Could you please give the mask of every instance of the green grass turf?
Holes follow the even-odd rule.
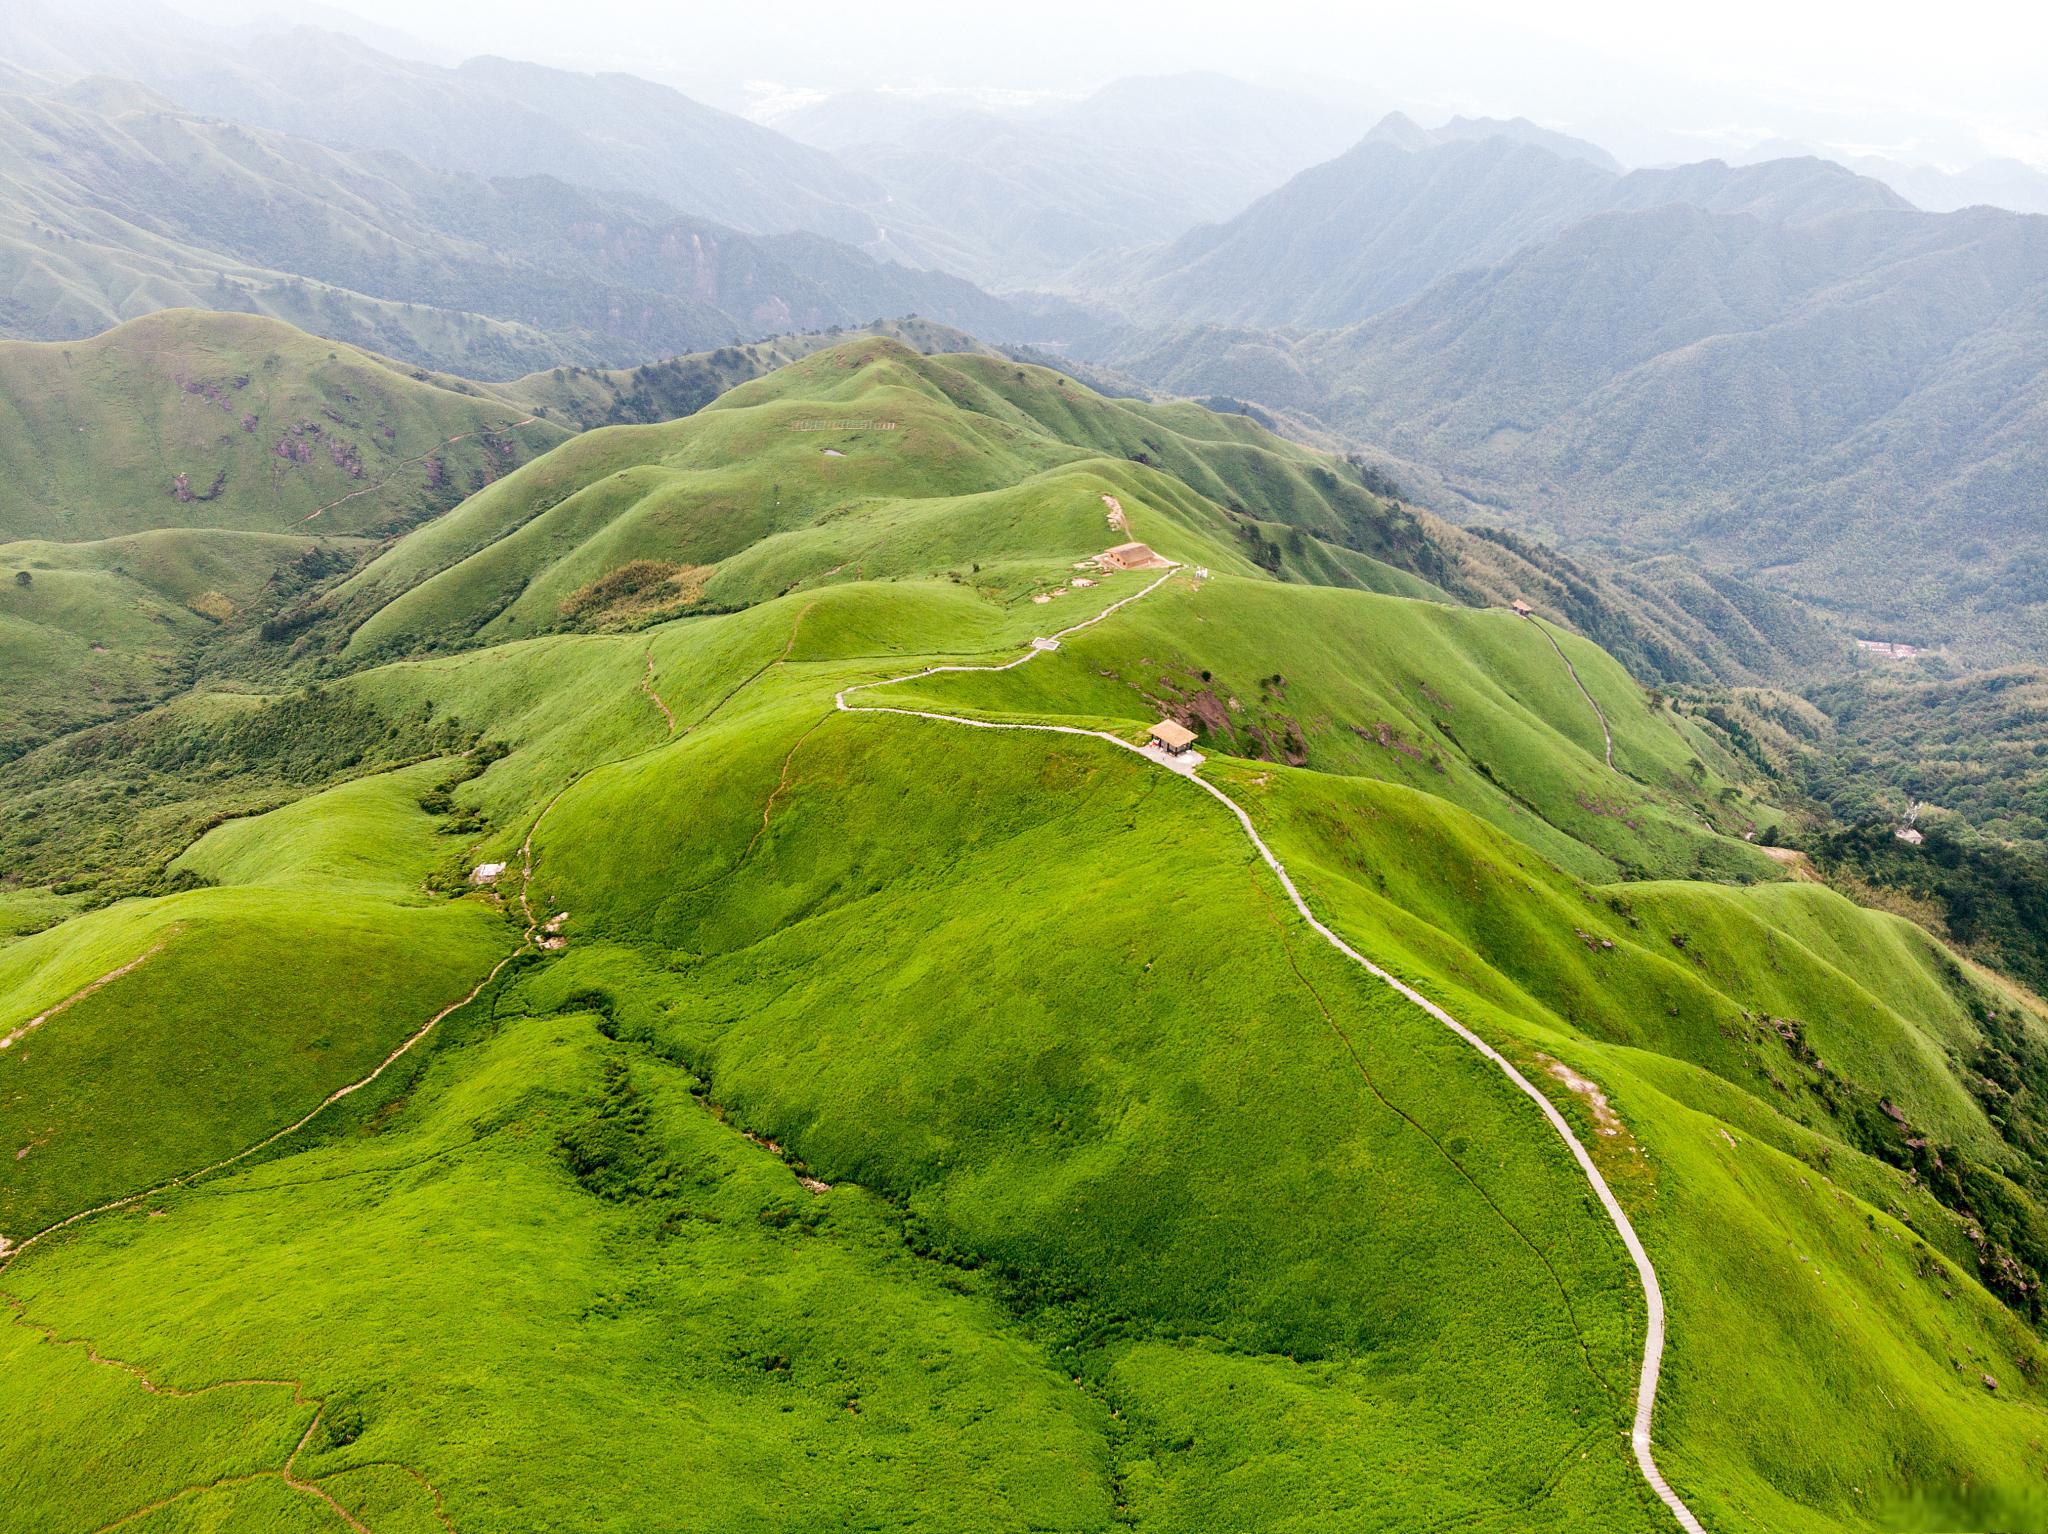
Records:
[[[431,819],[413,802],[447,767],[432,765],[350,784],[259,819],[229,823],[198,843],[182,863],[219,886],[106,907],[0,949],[0,1031],[9,1032],[139,957],[145,962],[57,1013],[0,1055],[0,1142],[13,1156],[0,1195],[0,1230],[17,1241],[69,1213],[232,1154],[314,1107],[328,1092],[366,1073],[432,1013],[460,998],[513,943],[513,934],[486,904],[428,896],[418,882],[442,853]]]
[[[544,421],[512,426],[527,414],[454,379],[418,375],[365,352],[253,316],[170,310],[132,321],[86,341],[0,343],[0,469],[12,491],[0,516],[0,539],[101,540],[162,527],[299,532],[306,517],[345,496],[354,498],[321,514],[316,530],[342,535],[435,511],[563,438],[563,430]]]
[[[1577,1121],[1656,1259],[1673,1319],[1657,1452],[1710,1529],[1876,1530],[1906,1498],[1982,1493],[1965,1527],[2027,1527],[2008,1502],[2043,1466],[2038,1338],[1975,1282],[1967,1231],[1919,1185],[1854,1148],[1841,1110],[1761,1019],[1792,1016],[1841,1076],[1992,1163],[2008,1154],[1956,1065],[1981,1039],[1972,980],[1917,932],[1814,889],[1753,881],[1773,870],[1737,837],[1768,812],[1698,740],[1587,644],[1561,640],[1616,732],[1611,774],[1593,713],[1539,630],[1503,615],[1257,578],[1227,506],[1263,481],[1322,494],[1311,461],[1186,408],[1112,407],[992,359],[926,365],[863,342],[746,386],[687,425],[585,437],[393,548],[379,575],[408,607],[364,652],[495,638],[650,529],[734,542],[712,562],[752,606],[627,634],[550,634],[363,670],[332,685],[379,719],[457,719],[509,751],[453,794],[469,830],[444,837],[417,804],[448,763],[367,778],[208,834],[176,870],[218,886],[94,912],[0,949],[7,1006],[84,983],[184,917],[164,952],[30,1038],[60,1056],[53,1120],[83,1135],[31,1193],[53,1209],[141,1157],[181,1168],[287,1120],[332,1061],[308,1048],[326,1003],[402,1033],[473,983],[512,934],[480,901],[429,898],[423,879],[534,842],[536,912],[566,912],[567,952],[518,964],[378,1084],[250,1162],[39,1243],[4,1274],[27,1317],[186,1388],[253,1376],[293,1380],[324,1421],[295,1465],[381,1531],[433,1527],[433,1486],[462,1530],[697,1528],[1667,1529],[1625,1442],[1643,1315],[1631,1267],[1564,1148],[1494,1068],[1304,929],[1223,809],[1197,789],[1104,743],[832,711],[833,690],[943,661],[999,659],[1150,580],[1126,575],[1036,606],[1115,487],[1142,537],[1220,572],[1199,591],[1180,581],[1015,672],[934,678],[861,698],[1128,730],[1213,692],[1210,773],[1244,801],[1326,919],[1494,1040]],[[133,1445],[99,1478],[27,1467],[0,1527],[89,1530],[184,1486],[204,1487],[136,1527],[290,1527],[319,1506],[279,1476],[309,1410],[278,1389],[162,1399],[11,1322],[0,1424],[77,1379],[54,1433]],[[881,404],[913,435],[829,461],[788,422]],[[222,1034],[158,1027],[182,952]],[[747,455],[787,496],[717,502],[717,480]],[[1619,1134],[1547,1072],[1561,1058],[1606,1091]],[[356,902],[389,950],[365,966],[343,931]],[[293,912],[298,948],[262,947],[264,912]],[[162,1095],[181,1076],[216,1089],[202,1102]]]
[[[1782,1051],[1771,1057],[1738,1023],[1755,987],[1798,1000],[1811,1032],[1862,1045],[1866,1057],[1839,1063],[1921,1113],[1955,1105],[1963,1139],[1986,1143],[1981,1114],[1924,1046],[1924,1028],[1957,1029],[1966,1015],[1930,939],[1814,886],[1577,886],[1459,814],[1391,786],[1272,771],[1264,791],[1240,768],[1227,779],[1260,820],[1310,897],[1345,934],[1532,1063],[1537,1049],[1565,1058],[1604,1087],[1625,1129],[1602,1137],[1581,1104],[1572,1104],[1656,1258],[1673,1315],[1666,1408],[1660,1413],[1660,1458],[1679,1485],[1719,1499],[1735,1526],[1854,1528],[1919,1487],[1977,1483],[2013,1499],[2041,1469],[2037,1337],[1973,1283],[1964,1232],[1910,1180],[1848,1147],[1817,1096],[1774,1090],[1765,1071],[1798,1079]],[[1703,965],[1673,953],[1658,922],[1638,915],[1648,895],[1692,934]],[[1809,1414],[1842,1430],[1794,1436],[1781,1425]],[[1589,950],[1578,932],[1610,934],[1614,949]],[[1814,950],[1824,950],[1861,980],[1850,984]],[[1983,1388],[1981,1373],[1999,1378],[2005,1402]]]
[[[0,887],[0,942],[10,942],[55,924],[78,910],[80,903],[77,897],[60,895],[45,889],[9,888]]]
[[[1387,508],[1304,453],[1244,422],[1217,441],[1186,437],[1136,408],[1105,400],[1054,373],[971,357],[925,358],[878,338],[830,349],[741,387],[687,420],[590,432],[408,537],[341,588],[332,606],[358,623],[348,649],[362,657],[523,637],[564,626],[563,603],[611,570],[640,559],[710,569],[700,601],[717,610],[828,582],[952,573],[1006,597],[1064,588],[1073,562],[1133,536],[1187,561],[1250,574],[1254,567],[1240,533],[1255,521],[1276,518],[1348,538],[1385,532]],[[1421,596],[1428,582],[1366,552],[1328,547],[1294,533],[1286,559],[1306,577]],[[1122,504],[1130,532],[1109,528],[1105,494]],[[1153,465],[1180,464],[1201,488]]]
[[[1301,944],[1229,826],[1186,822],[1183,785],[1097,746],[978,736],[973,754],[933,751],[929,724],[834,717],[806,738],[770,829],[734,873],[693,890],[679,875],[689,824],[646,815],[600,864],[579,853],[586,823],[615,820],[659,776],[708,817],[729,797],[756,800],[768,760],[736,759],[714,734],[591,778],[550,816],[541,846],[552,899],[575,910],[571,931],[613,941],[636,928],[682,980],[658,1037],[672,1038],[755,1128],[784,1137],[826,1178],[844,1175],[895,1193],[932,1247],[994,1265],[1072,1348],[1126,1332],[1270,1360],[1275,1390],[1301,1374],[1282,1359],[1342,1373],[1380,1433],[1373,1471],[1349,1485],[1360,1514],[1398,1495],[1385,1468],[1407,1463],[1432,1497],[1496,1521],[1585,1444],[1601,1447],[1534,1518],[1630,1528],[1639,1514],[1604,1382],[1630,1373],[1630,1297],[1604,1229],[1575,1196],[1561,1147],[1516,1132],[1509,1089],[1451,1039],[1327,954]],[[1517,1423],[1516,1447],[1484,1477],[1456,1449],[1471,1391]],[[1318,991],[1346,1018],[1392,1108],[1382,1103],[1316,1003]],[[1236,1511],[1253,1527],[1292,1505],[1279,1481]],[[1462,1240],[1439,1246],[1417,1236],[1439,1199]],[[945,999],[966,983],[991,997],[965,1009]],[[1492,1213],[1487,1196],[1518,1205],[1515,1225]],[[1565,1286],[1522,1240],[1532,1229]],[[915,817],[874,813],[915,795]]]
[[[522,1004],[552,1005],[560,986],[472,1021],[466,1046],[440,1055],[419,1088],[337,1142],[173,1195],[163,1217],[106,1220],[15,1266],[8,1279],[36,1321],[85,1320],[64,1276],[81,1262],[140,1289],[122,1317],[94,1315],[96,1346],[182,1386],[210,1383],[220,1372],[289,1372],[328,1414],[298,1468],[344,1498],[365,1465],[400,1464],[438,1487],[457,1528],[633,1530],[656,1521],[730,1531],[883,1522],[902,1528],[1105,1528],[1112,1503],[1103,1406],[1007,1328],[984,1280],[909,1256],[888,1207],[854,1187],[809,1194],[783,1165],[707,1112],[683,1070],[602,1038],[589,1014],[521,1017]],[[222,1473],[258,1458],[258,1448],[186,1420],[156,1428],[187,1457],[148,1483],[111,1476],[16,1513],[47,1529],[83,1527],[179,1474]],[[175,1291],[142,1280],[165,1267],[181,1274]],[[184,1324],[195,1301],[211,1318],[203,1333]],[[274,1464],[282,1434],[259,1441]],[[385,1479],[381,1496],[418,1486]]]
[[[0,672],[8,676],[9,711],[0,723],[0,752],[120,716],[185,687],[207,648],[246,629],[273,605],[278,572],[307,557],[347,560],[362,541],[197,529],[164,529],[93,542],[24,541],[0,544]]]
[[[1219,577],[1206,582],[1179,581],[1109,625],[1075,636],[1048,662],[984,676],[946,676],[874,693],[872,701],[948,706],[986,715],[1061,716],[1117,726],[1148,723],[1168,711],[1196,720],[1206,750],[1295,761],[1321,770],[1398,781],[1476,812],[1552,859],[1592,878],[1640,870],[1753,878],[1777,876],[1767,858],[1708,828],[1713,816],[1732,831],[1748,830],[1756,810],[1713,769],[1698,760],[1670,714],[1597,648],[1569,639],[1578,669],[1616,735],[1615,772],[1605,765],[1600,721],[1539,631],[1514,616],[1350,591],[1299,588]]]

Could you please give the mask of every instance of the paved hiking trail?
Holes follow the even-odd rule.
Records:
[[[1542,633],[1565,666],[1573,681],[1594,712],[1603,731],[1606,764],[1611,771],[1618,772],[1613,761],[1613,738],[1604,711],[1585,684],[1559,642],[1543,622],[1531,615],[1528,620]]]
[[[1601,1203],[1635,1265],[1646,1302],[1646,1329],[1631,1438],[1634,1455],[1644,1479],[1687,1534],[1704,1534],[1703,1526],[1663,1477],[1652,1456],[1651,1429],[1666,1332],[1665,1308],[1656,1272],[1627,1215],[1578,1136],[1552,1100],[1491,1044],[1428,998],[1362,954],[1316,917],[1285,867],[1262,838],[1248,813],[1218,787],[1188,770],[1177,772],[1221,803],[1232,814],[1305,923],[1336,950],[1450,1030],[1500,1070],[1517,1089],[1531,1099],[1568,1148]],[[1164,766],[1158,757],[1112,733],[1075,726],[988,721],[924,710],[848,703],[848,694],[945,673],[1008,671],[1050,652],[1034,646],[1012,661],[998,665],[939,665],[901,676],[847,687],[835,694],[835,706],[841,712],[900,715],[979,729],[1041,732],[1094,738]],[[1148,596],[1182,571],[1178,564],[1140,591],[1051,637],[1058,640],[1105,620],[1120,609]]]

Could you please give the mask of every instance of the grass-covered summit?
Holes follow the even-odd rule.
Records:
[[[291,802],[180,841],[155,893],[80,914],[1,948],[0,1139],[26,1151],[0,1190],[0,1232],[31,1243],[0,1272],[0,1432],[15,1445],[0,1528],[745,1529],[1671,1529],[1628,1446],[1646,1319],[1637,1273],[1567,1146],[1494,1063],[1341,954],[1301,918],[1233,815],[1198,784],[1091,734],[974,728],[1031,723],[1138,739],[1164,713],[1195,726],[1205,779],[1240,803],[1322,924],[1473,1028],[1568,1117],[1654,1259],[1671,1322],[1652,1434],[1659,1464],[1707,1529],[2026,1528],[2043,1464],[2039,1294],[2043,1025],[2036,1006],[1902,922],[1796,881],[1747,839],[1774,817],[1728,758],[1590,642],[1553,623],[1450,601],[1400,513],[1242,419],[1107,400],[1038,370],[860,340],[745,385],[689,421],[583,435],[397,543],[312,619],[331,673],[316,691],[182,701],[129,724],[122,762],[190,760],[194,801],[103,809],[163,835],[241,794]],[[1177,568],[1076,568],[1130,538]],[[47,784],[100,782],[83,748]],[[73,867],[122,851],[81,840]]]
[[[463,381],[419,372],[264,318],[168,310],[86,340],[57,343],[0,342],[0,569],[0,668],[9,679],[0,720],[0,758],[68,730],[133,712],[187,685],[208,656],[247,640],[286,603],[351,569],[374,550],[365,537],[386,536],[438,514],[566,437],[564,429]]]
[[[0,538],[79,542],[167,527],[354,534],[444,510],[563,438],[564,431],[461,380],[415,370],[261,317],[171,310],[134,320],[89,340],[0,343],[0,467],[11,490],[0,510]]]

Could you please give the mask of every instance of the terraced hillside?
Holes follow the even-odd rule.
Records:
[[[343,670],[304,695],[184,702],[129,723],[128,762],[173,743],[210,770],[198,805],[269,791],[290,802],[176,845],[160,892],[77,915],[0,948],[0,1142],[25,1150],[0,1187],[4,1529],[1176,1529],[1442,1526],[1494,1530],[2027,1528],[2044,1462],[2038,1304],[2042,1017],[1914,928],[1801,882],[1746,839],[1773,819],[1730,760],[1592,644],[1549,621],[1451,603],[1397,512],[1237,418],[1108,401],[1034,369],[862,340],[792,363],[684,422],[587,433],[397,542],[324,610]],[[1199,767],[1138,749],[1163,712],[1196,729]],[[1162,557],[1148,569],[1079,568],[1129,538]],[[294,776],[256,748],[271,735],[304,743]],[[120,855],[80,841],[74,870]]]

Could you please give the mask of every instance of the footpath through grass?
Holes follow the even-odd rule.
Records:
[[[1306,930],[1225,810],[1196,787],[1104,742],[835,712],[834,692],[940,661],[999,661],[1152,578],[1067,584],[1118,493],[1143,537],[1212,567],[1001,676],[945,676],[861,699],[1133,732],[1169,708],[1201,724],[1209,772],[1253,815],[1325,921],[1501,1047],[1573,1120],[1655,1257],[1672,1317],[1658,1457],[1709,1530],[1875,1531],[1913,1499],[1977,1495],[1951,1526],[2028,1528],[2027,1486],[2044,1478],[2039,1338],[1988,1291],[1970,1217],[1888,1153],[1914,1137],[2019,1190],[2031,1163],[1970,1081],[2002,1006],[1917,933],[1817,891],[1785,887],[1741,836],[1767,812],[1695,738],[1596,653],[1563,641],[1616,731],[1612,771],[1592,712],[1540,632],[1503,614],[1263,580],[1218,501],[1128,462],[1097,489],[1094,451],[1200,454],[1190,421],[1081,412],[1104,443],[1033,464],[1063,400],[997,362],[934,369],[858,348],[739,395],[695,433],[587,438],[393,552],[392,588],[416,595],[392,648],[460,647],[341,678],[328,696],[380,725],[422,719],[493,743],[467,782],[445,761],[366,778],[206,835],[172,871],[198,888],[107,907],[0,946],[10,1029],[162,941],[163,947],[4,1052],[0,1124],[34,1144],[1,1187],[9,1232],[261,1140],[473,985],[518,936],[489,896],[440,894],[469,862],[534,860],[529,902],[568,945],[517,961],[375,1084],[245,1163],[62,1231],[6,1268],[0,1385],[0,1530],[94,1530],[172,1497],[132,1528],[335,1526],[330,1496],[371,1529],[549,1530],[1398,1528],[1668,1530],[1626,1443],[1644,1317],[1631,1266],[1565,1147],[1496,1068]],[[554,552],[573,562],[592,539],[719,533],[693,512],[729,453],[792,449],[809,509],[716,558],[752,606],[627,633],[553,633],[471,648],[555,562],[516,529],[583,496],[614,499]],[[880,391],[931,432],[888,469],[785,428]],[[1224,458],[1285,478],[1267,448],[1230,439]]]

